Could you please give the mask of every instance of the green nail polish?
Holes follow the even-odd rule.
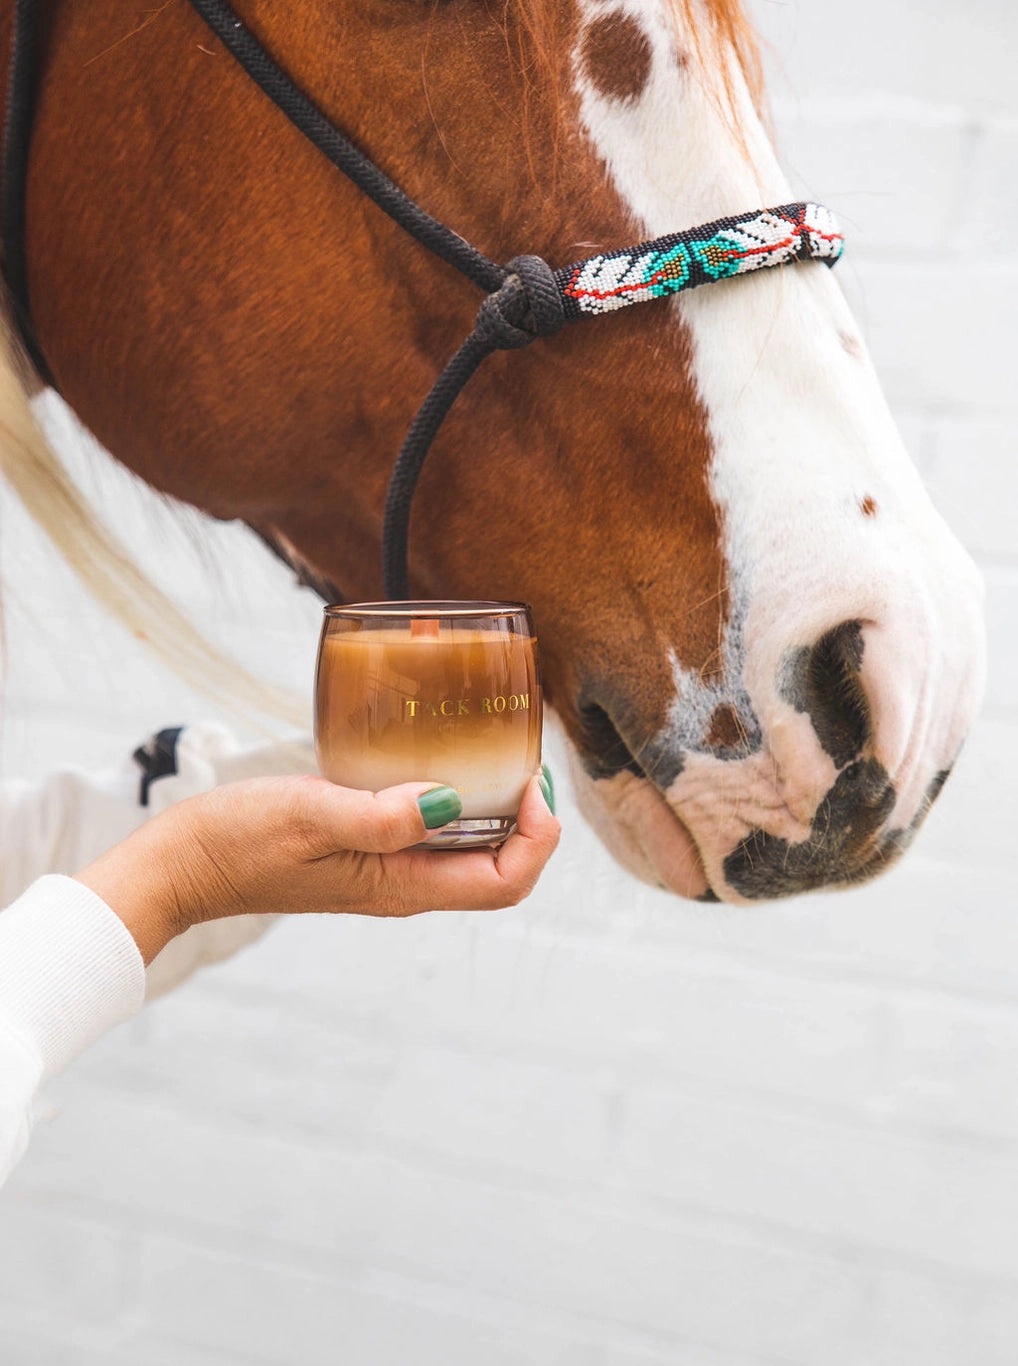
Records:
[[[438,786],[422,794],[418,799],[418,803],[425,827],[429,830],[437,829],[460,816],[462,811],[462,802],[457,792],[449,786]]]
[[[552,814],[556,813],[554,782],[550,769],[545,763],[542,767],[539,783],[542,793]]]

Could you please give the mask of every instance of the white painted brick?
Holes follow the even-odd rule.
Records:
[[[275,1262],[266,1265],[153,1242],[146,1251],[146,1278],[154,1292],[145,1307],[158,1327],[206,1342],[220,1341],[259,1360],[333,1363],[337,1354],[361,1363],[381,1360],[467,1364],[478,1360],[542,1366],[561,1361],[562,1339],[583,1338],[573,1325],[587,1323],[587,1344],[601,1343],[604,1366],[631,1359],[622,1344],[628,1335],[666,1339],[658,1360],[694,1364],[702,1347],[705,1361],[771,1359],[780,1343],[781,1361],[812,1366],[821,1350],[830,1366],[849,1366],[859,1308],[854,1271],[821,1258],[807,1259],[747,1238],[720,1244],[706,1234],[680,1240],[655,1221],[632,1227],[619,1220],[511,1198],[511,1212],[481,1198],[479,1213],[500,1215],[478,1247],[478,1263],[416,1286],[404,1277],[363,1269],[352,1286],[330,1275],[325,1262],[297,1277]],[[429,1202],[427,1212],[410,1215],[418,1241],[435,1246],[439,1262],[450,1211]],[[729,1312],[719,1318],[705,1311],[705,1302],[722,1286]],[[628,1323],[615,1318],[620,1302],[626,1302]],[[384,1357],[377,1347],[382,1336],[394,1350]],[[493,1333],[488,1315],[494,1315],[500,1325]],[[575,1344],[571,1358],[583,1360]]]
[[[966,742],[949,782],[957,787],[949,802],[946,789],[943,798],[935,804],[917,837],[915,847],[940,859],[956,860],[960,867],[994,866],[1007,873],[1012,872],[1016,803],[1013,776],[1018,755],[1018,732],[1013,722],[995,719],[992,715],[979,720]],[[1000,893],[1015,904],[1006,880],[1002,879]],[[971,800],[961,800],[964,792]]]
[[[842,941],[826,933],[824,971],[811,980],[804,952],[797,973],[767,957],[756,934],[741,946],[729,935],[728,958],[690,946],[666,958],[637,946],[574,945],[568,955],[533,936],[525,947],[511,939],[470,966],[452,940],[444,970],[386,998],[386,1019],[342,1008],[349,984],[378,959],[365,947],[338,954],[324,923],[317,956],[334,964],[335,1009],[293,1020],[284,994],[243,999],[198,991],[162,1002],[131,1028],[132,1048],[96,1049],[64,1087],[68,1105],[85,1103],[90,1085],[173,1098],[177,1106],[255,1122],[270,1107],[280,1128],[302,1130],[412,1159],[417,1153],[458,1154],[500,1170],[591,1180],[610,1162],[618,1120],[634,1080],[665,1079],[683,1094],[748,1094],[761,1104],[793,1098],[828,1114],[873,1116],[962,1133],[1018,1136],[1018,1116],[1009,1091],[993,1081],[1018,1039],[1018,1004],[944,997],[942,981],[962,981],[969,946],[1003,964],[1001,982],[991,980],[981,958],[967,967],[976,986],[1017,988],[1018,923],[1008,906],[995,918],[1004,942],[972,935],[971,887],[964,888],[950,914],[934,869],[932,906],[919,901],[906,919],[893,896],[860,925],[846,905]],[[990,1038],[981,1068],[930,1054],[906,1022],[927,1017],[978,1052],[980,1037]],[[936,1104],[928,1102],[929,1073],[940,1067]],[[258,1060],[258,1088],[248,1084],[252,1056]],[[873,973],[878,952],[886,980]],[[270,944],[255,950],[271,963]],[[899,937],[888,947],[889,924]]]
[[[986,572],[987,600],[987,620],[989,639],[988,677],[986,700],[988,707],[1011,709],[1012,715],[1018,715],[1018,558],[1009,568],[993,567]]]
[[[1014,108],[1013,68],[1011,62],[1018,27],[1014,10],[1007,0],[974,0],[962,7],[950,0],[927,0],[920,9],[900,0],[860,0],[848,13],[828,0],[823,3],[774,4],[768,0],[751,0],[747,9],[772,50],[765,49],[773,88],[804,96],[831,98],[865,91],[898,93],[926,101],[958,103],[978,112]]]
[[[183,1303],[204,1325],[189,1340],[211,1342],[226,1286],[202,1276],[205,1288],[174,1289],[174,1266],[197,1278],[194,1244],[227,1240],[235,1257],[284,1247],[358,1285],[370,1269],[444,1286],[458,1295],[525,1303],[542,1316],[559,1315],[687,1337],[705,1345],[766,1356],[787,1334],[786,1304],[802,1303],[804,1317],[786,1351],[794,1362],[812,1360],[794,1346],[828,1333],[847,1342],[861,1303],[854,1266],[720,1227],[684,1226],[590,1189],[574,1197],[476,1180],[460,1174],[456,1160],[428,1172],[369,1153],[351,1154],[122,1102],[105,1103],[101,1115],[65,1114],[63,1136],[82,1152],[94,1151],[88,1128],[119,1134],[116,1179],[91,1180],[94,1196],[134,1224],[187,1232],[188,1251],[167,1264],[158,1258],[142,1303],[155,1328],[169,1333]],[[267,1336],[269,1314],[284,1322],[306,1294],[319,1298],[310,1276],[304,1274],[288,1306],[277,1296],[252,1293],[253,1271],[239,1278],[250,1300],[242,1318],[228,1314],[235,1351]],[[746,1312],[740,1324],[711,1327],[710,1292],[720,1274],[731,1278]],[[50,1138],[33,1162],[32,1182],[53,1198],[72,1191],[63,1159],[49,1156]],[[219,1155],[204,1165],[193,1160],[200,1150]]]
[[[980,1366],[1013,1366],[1018,1335],[1018,1299],[1012,1286],[1000,1284],[980,1284],[967,1279],[954,1282],[944,1279],[934,1281],[893,1266],[884,1267],[876,1274],[872,1310],[869,1322],[870,1344],[862,1358],[868,1366],[930,1366],[930,1362],[956,1366],[979,1362]]]
[[[37,1334],[19,1331],[7,1331],[0,1327],[0,1341],[5,1361],[15,1362],[19,1366],[77,1366],[81,1360],[92,1366],[95,1358],[79,1345],[67,1341],[57,1342]]]
[[[1018,1012],[1013,1007],[975,1006],[962,1007],[932,995],[916,999],[899,998],[889,1021],[885,1063],[886,1082],[883,1094],[873,1094],[872,1112],[884,1120],[927,1126],[931,1140],[939,1134],[948,1143],[965,1139],[977,1143],[995,1138],[1018,1142],[1018,1090],[1002,1083],[1018,1054]]]
[[[355,1364],[388,1361],[424,1366],[479,1362],[496,1366],[558,1366],[571,1362],[602,1366],[663,1366],[676,1360],[675,1342],[654,1348],[638,1341],[647,1335],[604,1323],[582,1329],[559,1315],[548,1316],[531,1307],[495,1306],[475,1294],[433,1283],[415,1283],[401,1276],[365,1269],[351,1279],[331,1274],[327,1263],[299,1268],[214,1254],[159,1238],[148,1245],[143,1269],[150,1289],[152,1322],[179,1339],[216,1343],[242,1354],[245,1361],[332,1366],[338,1360]],[[739,1361],[705,1354],[704,1365],[739,1366]],[[680,1344],[681,1359],[691,1361]]]
[[[561,939],[533,927],[530,940],[485,941],[472,964],[453,938],[445,939],[447,952],[439,970],[393,994],[385,1020],[357,1009],[356,996],[361,976],[372,978],[381,955],[364,946],[342,949],[324,932],[317,941],[317,958],[333,965],[334,1019],[342,1038],[385,1058],[401,1053],[421,1064],[420,1049],[444,1045],[484,1059],[496,1051],[508,1059],[548,1057],[562,1069],[582,1070],[596,1087],[615,1074],[663,1067],[678,1079],[713,1078],[722,1083],[754,1075],[759,1089],[829,1098],[866,1096],[879,1070],[882,1013],[878,996],[863,984],[839,989],[836,1009],[830,983],[766,977],[749,965],[689,953],[675,943],[668,959],[639,948],[576,943],[565,953]],[[168,1001],[158,1009],[171,1034],[185,1008]],[[265,1032],[245,999],[241,1018],[256,1040]],[[253,953],[271,971],[271,949],[265,944]],[[837,1056],[842,1071],[836,1083],[829,1078],[829,1060]],[[169,1066],[187,1069],[191,1053],[187,1050]],[[177,1051],[169,1039],[155,1048],[174,1057]],[[215,1006],[197,1007],[196,1028]],[[315,1067],[302,1049],[301,1067]],[[323,1018],[316,1013],[309,1025],[314,1031]],[[143,1043],[139,1062],[147,1061],[148,1047]],[[380,1086],[388,1081],[381,1070],[375,1073]],[[217,1007],[223,1016],[230,1009],[228,1001]],[[301,994],[307,1006],[314,987]],[[235,1054],[226,1052],[226,1072]]]
[[[749,1075],[757,1096],[801,1096],[816,1104],[864,1107],[883,1083],[887,1008],[872,989],[772,979],[715,964],[713,981],[701,970],[650,964],[644,955],[617,957],[580,951],[561,970],[550,972],[535,954],[520,974],[526,985],[507,1014],[494,977],[483,983],[494,1009],[480,1010],[463,999],[463,974],[451,971],[429,986],[428,993],[393,1000],[385,1027],[352,1018],[328,1030],[311,1020],[298,1029],[272,1006],[233,1005],[221,999],[181,1006],[167,1000],[149,1014],[160,1022],[155,1034],[137,1032],[137,1048],[111,1062],[100,1053],[68,1083],[77,1104],[94,1079],[138,1093],[173,1094],[179,1104],[255,1120],[268,1104],[278,1109],[278,1123],[405,1155],[418,1149],[482,1160],[493,1166],[571,1179],[595,1179],[610,1155],[617,1114],[632,1078],[668,1075],[680,1087],[743,1088]],[[251,1094],[246,1078],[252,1052],[259,1060],[259,1090]],[[624,993],[610,989],[620,977],[627,984]]]
[[[99,1066],[103,1088],[119,1088],[136,1096],[173,1096],[175,1106],[259,1125],[270,1108],[282,1140],[294,1132],[324,1136],[330,1146],[395,1154],[410,1163],[432,1153],[443,1163],[454,1157],[487,1170],[519,1171],[571,1182],[598,1178],[615,1090],[611,1077],[585,1065],[570,1072],[559,1051],[552,1062],[509,1056],[484,1038],[470,1052],[469,1019],[461,1018],[464,1040],[448,1047],[435,1042],[426,1024],[394,1004],[395,1024],[376,1038],[370,1027],[323,1028],[310,1021],[299,1027],[277,1009],[239,1009],[220,999],[180,1012],[170,1000],[153,1012],[163,1024],[125,1059],[120,1052],[113,1066],[94,1061],[91,1072],[63,1088],[67,1106],[86,1103]],[[258,1058],[258,1086],[251,1088],[251,1057]]]
[[[964,210],[958,230],[969,251],[992,254],[993,260],[1006,261],[1011,258],[1014,242],[1013,225],[1018,219],[1018,184],[1014,171],[1018,164],[1018,116],[990,118],[979,127],[973,150],[973,162]]]
[[[1014,561],[1018,556],[1018,438],[1013,422],[942,416],[928,426],[928,443],[932,457],[923,472],[935,503],[966,546],[975,554]]]
[[[794,195],[827,204],[837,215],[847,239],[846,261],[873,256],[929,259],[960,255],[958,211],[973,135],[963,108],[924,103],[897,95],[874,96],[864,92],[834,102],[827,96],[778,103],[774,109],[779,157],[792,182]]]
[[[45,1321],[53,1312],[94,1329],[115,1323],[131,1304],[138,1247],[136,1238],[75,1217],[58,1208],[35,1205],[20,1197],[16,1187],[5,1195],[0,1212],[0,1350],[6,1323]]]
[[[878,372],[891,402],[944,410],[987,408],[990,414],[1014,410],[1013,353],[1009,343],[1018,288],[1018,270],[1011,263],[971,264],[962,273],[947,263],[940,267],[920,262],[864,260],[854,266],[864,297],[864,306],[856,308]]]
[[[939,991],[1018,999],[1018,922],[999,871],[924,856],[920,850],[867,888],[799,898],[770,907],[764,917],[751,911],[714,908],[711,916],[684,915],[681,934],[660,920],[648,921],[645,934],[662,956],[684,958],[690,972],[700,971],[705,984],[718,972],[713,956],[720,952],[749,971],[771,972],[832,990],[840,982],[881,984],[887,992],[917,984]]]
[[[143,1330],[119,1330],[100,1341],[91,1340],[87,1331],[75,1331],[73,1325],[49,1322],[30,1333],[25,1331],[6,1332],[0,1327],[0,1349],[5,1366],[250,1366],[249,1360],[221,1350],[207,1351],[179,1342],[160,1341]]]
[[[662,1088],[640,1088],[631,1098],[631,1119],[619,1158],[619,1179],[647,1193],[694,1209],[748,1219],[824,1240],[827,1245],[850,1243],[877,1253],[910,1257],[967,1275],[1001,1276],[1018,1281],[1018,1150],[1012,1145],[1001,1151],[884,1132],[878,1124],[865,1128],[752,1109],[746,1104],[690,1100]]]

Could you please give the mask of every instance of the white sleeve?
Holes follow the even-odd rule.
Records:
[[[0,907],[8,905],[37,878],[51,872],[74,874],[126,837],[147,819],[177,802],[218,785],[241,778],[316,771],[313,750],[308,740],[281,742],[241,750],[227,728],[212,723],[187,726],[180,731],[173,750],[173,771],[150,781],[147,806],[140,801],[142,769],[129,757],[119,768],[90,774],[69,767],[38,782],[8,780],[0,783]]]
[[[77,871],[167,806],[223,782],[262,775],[315,771],[313,751],[307,741],[239,750],[223,727],[191,726],[181,733],[176,755],[176,772],[152,781],[148,807],[139,803],[139,769],[133,764],[95,776],[67,770],[39,783],[4,783],[0,788],[0,906],[12,901],[0,914],[0,1186],[23,1153],[31,1131],[35,1099],[42,1084],[108,1029],[136,1013],[146,996],[146,973],[139,950],[124,924],[99,896],[64,873]],[[276,916],[240,916],[196,926],[170,943],[149,967],[149,996],[178,984],[198,967],[225,957],[258,936]]]
[[[39,1087],[104,1032],[135,1014],[144,1000],[145,979],[142,958],[129,931],[105,902],[88,888],[64,875],[42,877],[0,915],[0,1185],[24,1151],[31,1128],[33,1106]]]
[[[241,749],[227,729],[215,723],[184,727],[173,749],[174,772],[154,779],[148,789],[148,805],[142,806],[139,798],[141,769],[130,759],[119,769],[91,775],[68,769],[39,783],[7,782],[0,785],[0,907],[9,903],[43,873],[76,873],[143,823],[175,803],[225,782],[251,777],[315,771],[314,751],[308,739]],[[199,968],[223,960],[259,937],[277,918],[271,915],[232,917],[200,924],[173,940],[148,967],[148,996],[153,998],[177,986]]]

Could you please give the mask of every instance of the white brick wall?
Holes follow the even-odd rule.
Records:
[[[530,904],[493,917],[443,916],[406,923],[306,920],[290,923],[99,1043],[52,1091],[61,1108],[0,1200],[0,1363],[21,1366],[591,1366],[1014,1366],[1018,1347],[1018,903],[1012,871],[1018,751],[1018,578],[1013,246],[1018,106],[1013,70],[1018,14],[1005,0],[772,4],[755,6],[769,39],[779,141],[800,188],[833,205],[850,229],[850,254],[839,271],[858,310],[907,439],[946,514],[985,566],[992,666],[985,715],[909,861],[869,889],[748,912],[684,906],[629,881],[596,845],[564,794],[565,846]],[[8,502],[0,508],[8,641],[3,772],[43,772],[64,755],[104,764],[153,727],[211,712],[91,609]],[[193,533],[69,442],[73,460],[166,580],[246,658],[306,691],[318,612],[234,527]]]

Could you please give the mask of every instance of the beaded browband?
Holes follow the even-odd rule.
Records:
[[[707,283],[762,268],[780,266],[796,260],[819,259],[832,266],[842,255],[844,240],[830,211],[814,203],[796,203],[722,219],[631,247],[596,255],[554,272],[567,320],[612,311],[640,302],[669,295]]]
[[[392,471],[386,498],[382,552],[385,592],[392,599],[408,598],[407,545],[412,498],[425,457],[451,406],[482,360],[497,350],[518,348],[555,333],[565,324],[756,270],[814,258],[832,266],[842,254],[843,239],[829,210],[813,203],[797,203],[741,214],[633,246],[601,253],[555,271],[540,256],[518,256],[504,266],[492,261],[414,202],[319,110],[273,59],[224,0],[191,0],[191,4],[246,72],[294,124],[333,163],[402,228],[486,292],[473,329],[442,372],[413,420]],[[0,208],[4,253],[4,276],[25,345],[41,376],[53,382],[34,332],[28,295],[24,237],[24,198],[43,6],[40,0],[16,0]]]

